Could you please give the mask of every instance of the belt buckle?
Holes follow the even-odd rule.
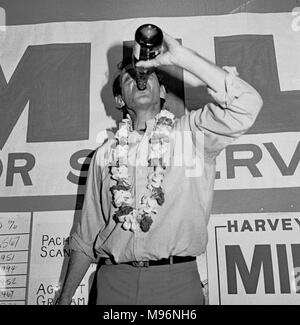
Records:
[[[149,261],[136,261],[132,262],[132,265],[135,267],[149,267]]]

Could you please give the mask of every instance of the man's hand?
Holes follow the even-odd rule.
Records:
[[[163,30],[163,35],[164,39],[162,52],[158,56],[151,60],[137,62],[136,66],[145,68],[158,67],[162,65],[174,65],[185,70],[201,81],[215,91],[219,91],[224,92],[225,78],[227,72],[213,63],[209,61],[193,50],[182,45],[175,39],[165,32]]]
[[[88,256],[83,253],[84,252],[71,250],[71,253],[69,261],[65,279],[58,297],[54,305],[70,305],[73,297],[78,287],[89,267],[92,261],[91,257]]]
[[[155,58],[151,60],[145,61],[141,61],[137,62],[136,66],[139,67],[149,68],[152,67],[157,67],[161,65],[172,65],[176,64],[177,58],[179,54],[181,46],[179,42],[169,35],[167,33],[163,32],[163,40],[164,40],[162,52]]]
[[[70,305],[71,303],[71,301],[72,299],[61,296],[60,296],[56,299],[55,304],[56,305]]]

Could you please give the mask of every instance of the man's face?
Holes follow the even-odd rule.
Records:
[[[154,72],[149,75],[149,77],[146,88],[143,90],[139,90],[136,83],[135,78],[136,71],[132,68],[128,68],[122,71],[121,76],[122,98],[128,107],[133,109],[137,108],[137,109],[149,106],[154,105],[160,104],[160,96],[161,88],[156,75]]]

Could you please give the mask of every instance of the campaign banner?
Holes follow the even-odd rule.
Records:
[[[19,203],[25,205],[21,197],[37,196],[39,201],[44,196],[77,194],[80,173],[86,158],[99,144],[109,129],[117,126],[114,117],[118,114],[111,91],[112,80],[116,73],[116,66],[121,60],[125,51],[124,43],[132,40],[136,28],[150,18],[114,21],[53,23],[19,26],[8,26],[0,41],[1,66],[0,71],[0,197],[20,198]],[[185,17],[151,18],[153,22],[185,44],[220,65],[235,65],[242,77],[258,89],[264,100],[264,106],[248,137],[242,137],[241,142],[228,147],[218,161],[219,172],[216,184],[217,189],[245,188],[252,187],[258,188],[291,187],[299,186],[299,164],[300,156],[299,133],[300,66],[299,61],[300,34],[291,27],[293,16],[289,13],[271,14],[242,14],[208,17]],[[201,108],[203,91],[195,86],[195,80],[184,71],[182,81],[184,89],[184,100],[187,107]],[[16,201],[8,200],[1,205],[2,209]],[[260,69],[259,75],[255,70]]]
[[[209,290],[209,303],[213,305],[247,305],[270,304],[274,305],[293,304],[299,305],[300,288],[300,213],[260,213],[258,214],[235,214],[213,215],[209,223],[209,241],[207,249],[207,263]]]

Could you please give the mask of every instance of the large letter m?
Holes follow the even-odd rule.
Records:
[[[272,261],[271,249],[270,245],[255,245],[251,266],[250,271],[249,270],[246,263],[240,247],[239,245],[226,245],[225,248],[226,258],[227,274],[228,294],[237,294],[237,268],[247,294],[255,294],[257,290],[258,283],[260,274],[261,274],[261,269],[263,269],[264,284],[265,288],[265,293],[275,293],[274,284],[274,279]]]
[[[27,104],[29,101],[27,142],[75,141],[89,139],[89,102],[90,68],[90,43],[85,43],[56,44],[29,46],[23,55],[8,83],[3,72],[4,67],[0,65],[0,150],[2,150],[10,134]]]

